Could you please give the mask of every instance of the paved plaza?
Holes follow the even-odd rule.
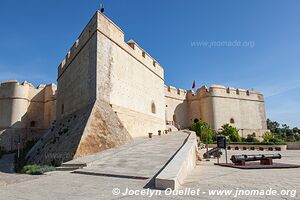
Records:
[[[142,148],[145,150],[140,154],[142,158],[147,155],[146,149],[152,150],[147,162],[139,159],[136,155],[131,159],[125,156],[125,146],[116,150],[105,152],[102,157],[98,154],[99,161],[95,156],[84,159],[75,161],[87,162],[88,166],[85,170],[91,170],[102,173],[95,175],[79,174],[68,172],[52,172],[42,176],[31,176],[0,173],[0,195],[1,199],[10,200],[34,200],[47,199],[63,200],[67,199],[78,200],[90,200],[97,199],[101,200],[118,199],[126,200],[133,199],[152,199],[156,200],[165,199],[247,199],[299,199],[300,185],[300,168],[290,169],[274,169],[252,170],[244,170],[217,166],[213,164],[217,161],[216,160],[204,161],[198,162],[197,166],[187,178],[181,189],[183,191],[194,190],[192,191],[201,190],[198,195],[189,194],[187,191],[186,196],[176,195],[172,195],[164,191],[148,189],[152,185],[149,185],[150,179],[139,179],[138,176],[147,176],[154,175],[158,168],[153,166],[159,163],[162,168],[163,162],[167,162],[167,158],[174,149],[167,147],[162,151],[155,149],[148,140],[144,140],[126,147],[128,153],[132,153],[130,148]],[[290,195],[262,196],[240,196],[234,197],[237,188],[241,190],[275,190],[279,192],[283,190],[298,190],[294,197]],[[296,164],[300,164],[300,151],[282,151],[283,159],[274,161],[277,162]],[[128,175],[134,175],[135,168],[137,177],[116,177],[99,175],[107,170],[108,174],[116,172],[118,165],[120,170],[128,169]],[[209,195],[210,190],[232,190],[234,194],[228,195]],[[161,138],[155,137],[151,142],[156,145],[167,146],[166,142],[168,135]],[[233,151],[228,151],[228,159],[233,154],[242,154],[263,153],[254,151]],[[178,140],[171,140],[176,147],[180,146],[183,135],[178,135]],[[134,193],[143,191],[146,193],[137,195],[126,194],[127,189]],[[116,166],[110,169],[105,162],[113,162]],[[138,163],[131,171],[130,168],[136,162]],[[146,171],[143,171],[148,162],[149,163]],[[225,157],[223,154],[221,162],[224,162]],[[107,156],[115,152],[115,156]],[[125,165],[119,165],[124,161]],[[275,153],[273,152],[263,152],[266,153]],[[136,157],[135,161],[131,160]]]
[[[213,164],[217,160],[213,159],[210,162],[202,161],[187,178],[183,187],[190,188],[199,189],[205,193],[200,197],[204,199],[220,199],[220,196],[208,196],[209,190],[220,190],[218,189],[233,190],[235,192],[237,188],[240,190],[266,190],[273,189],[279,192],[282,190],[297,190],[297,196],[293,198],[288,196],[283,196],[279,195],[273,196],[239,196],[235,199],[272,199],[300,199],[300,168],[286,169],[239,169],[217,166]],[[281,163],[296,164],[300,165],[300,151],[289,151],[277,152],[275,153],[280,153],[283,157],[279,160],[274,160],[274,163]],[[233,154],[250,154],[273,153],[276,152],[257,151],[236,151],[232,150],[228,151],[228,162],[232,162],[229,159]],[[222,196],[222,199],[232,199],[232,195],[228,196]],[[221,162],[225,162],[225,157],[224,153],[220,161]]]

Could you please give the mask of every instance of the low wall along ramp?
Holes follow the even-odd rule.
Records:
[[[189,134],[190,134],[185,143],[170,162],[167,165],[155,179],[155,187],[158,189],[166,189],[170,188],[173,190],[178,189],[178,188],[182,183],[183,185],[184,180],[195,167],[196,166],[197,152],[197,141],[195,132],[189,131],[188,130]]]

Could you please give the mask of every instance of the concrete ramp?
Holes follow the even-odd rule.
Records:
[[[151,139],[147,138],[139,139],[132,144],[123,146],[93,155],[81,158],[66,163],[63,165],[82,164],[86,163],[87,167],[75,171],[75,173],[88,174],[92,175],[121,177],[143,179],[148,179],[154,177],[174,155],[182,146],[187,138],[188,134],[183,132],[172,132],[167,135],[155,136]]]

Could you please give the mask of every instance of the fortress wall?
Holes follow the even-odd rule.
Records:
[[[124,33],[102,14],[98,12],[98,16],[97,51],[97,99],[110,102],[124,125],[128,129],[132,136],[143,136],[150,132],[155,132],[165,129],[165,110],[164,87],[163,70],[158,63],[146,53],[144,53],[138,45],[131,43],[130,45],[124,42],[120,36]],[[152,113],[152,105],[154,108],[154,113]]]
[[[266,127],[265,114],[261,108],[263,106],[263,102],[251,101],[244,100],[238,99],[232,99],[215,97],[211,97],[213,102],[214,110],[213,114],[214,116],[214,129],[218,129],[223,125],[227,123],[232,125],[240,129],[244,129],[244,133],[248,132],[245,136],[253,132],[257,132],[257,130],[263,130],[264,133],[267,129]],[[231,123],[230,119],[234,119],[234,123]]]
[[[29,88],[30,87],[28,84],[20,85],[19,82],[15,81],[9,81],[7,82],[1,83],[0,88],[0,129],[4,129],[9,127],[14,126],[14,128],[22,128],[26,127],[27,123],[26,118],[27,109],[29,104],[28,94]]]
[[[166,121],[169,122],[173,121],[178,128],[187,128],[189,125],[188,112],[188,105],[186,99],[186,97],[187,91],[182,89],[178,89],[172,86],[165,86],[165,91],[166,111]]]
[[[35,121],[35,128],[48,128],[50,123],[44,124],[45,116],[44,118],[44,113],[55,109],[55,95],[56,85],[52,84],[47,86],[43,85],[36,87],[26,81],[21,84],[16,81],[9,81],[0,84],[0,115],[4,117],[0,117],[0,126],[2,129],[10,127],[13,128],[25,128],[29,127],[31,121]],[[51,121],[50,124],[56,117],[52,115],[47,121]],[[46,98],[46,92],[50,89],[52,93],[48,93]],[[46,108],[45,109],[45,104],[48,104]]]
[[[264,100],[264,98],[262,94],[256,91],[252,90],[248,90],[231,88],[227,88],[221,85],[213,85],[209,88],[209,92],[210,96],[220,97],[227,98],[239,99],[246,100],[263,102]]]
[[[12,102],[8,99],[1,99],[0,102],[0,130],[2,130],[10,126],[11,126],[12,122],[11,117],[12,119],[11,107],[12,109]]]
[[[44,97],[47,86],[43,85],[36,87],[26,81],[20,84],[18,81],[8,81],[0,84],[0,146],[8,150],[15,150],[19,141],[21,142],[21,147],[29,140],[38,139],[50,125],[45,123],[44,113],[47,112],[47,109],[51,110],[55,109],[53,105],[51,105],[46,108],[44,106],[46,102]],[[30,123],[34,120],[34,126]],[[51,118],[51,124],[54,119],[55,118]]]
[[[194,93],[192,91],[188,91],[187,93],[187,97],[189,112],[188,116],[189,120],[189,126],[191,126],[195,121],[196,120],[201,120],[207,122],[212,126],[214,125],[213,115],[213,107],[212,102],[210,98],[207,98],[209,94],[209,89],[205,86],[204,86],[200,88]]]
[[[189,116],[191,124],[195,118],[200,119],[209,123],[214,130],[218,130],[222,125],[226,124],[230,124],[240,129],[244,129],[239,133],[244,135],[245,137],[249,134],[256,132],[258,136],[262,135],[267,129],[266,124],[266,119],[264,105],[264,100],[263,95],[255,91],[251,90],[252,91],[247,90],[231,88],[227,88],[223,86],[219,85],[213,85],[209,88],[204,86],[196,91],[194,95],[190,90],[187,94],[188,103],[189,107]],[[235,123],[231,123],[231,119],[233,119]]]
[[[97,54],[99,38],[97,28],[100,19],[98,19],[98,13],[96,13],[85,28],[58,68],[58,79],[56,109],[56,120],[48,131],[40,141],[33,147],[31,152],[27,153],[30,161],[35,162],[48,163],[53,161],[59,163],[69,160],[73,158],[87,155],[127,143],[131,141],[131,137],[111,107],[109,98],[104,98],[110,96],[110,89],[111,85],[106,81],[110,79],[111,71],[107,71],[104,65],[100,66],[97,62],[102,55]],[[51,106],[51,101],[55,88],[50,86],[46,87],[44,97],[49,100],[44,106],[45,110],[47,106]],[[45,124],[49,123],[51,117],[54,111],[48,109],[48,112],[44,112]],[[110,27],[106,27],[104,31],[112,37],[116,36],[110,31]],[[111,55],[110,52],[106,52],[103,47],[103,56]],[[61,155],[61,157],[55,157],[55,155]],[[96,69],[100,69],[97,74]],[[97,90],[100,85],[102,88]]]
[[[57,86],[54,84],[50,84],[45,87],[44,97],[45,101],[44,108],[44,127],[51,127],[51,125],[56,118],[56,96]]]
[[[64,59],[60,64],[58,68],[58,79],[60,79],[60,77],[73,61],[76,56],[77,58],[77,56],[90,40],[91,38],[95,33],[97,29],[97,17],[98,16],[94,15],[81,33],[80,35],[67,54]]]
[[[215,108],[214,109],[213,103],[211,98],[202,98],[200,102],[201,120],[208,122],[208,124],[210,124],[213,128],[215,125],[213,112]]]
[[[240,89],[228,88],[221,86],[213,85],[215,86],[210,87],[209,92],[208,98],[211,98],[213,106],[213,114],[214,124],[213,129],[219,129],[223,125],[227,123],[232,125],[240,129],[244,130],[239,132],[245,137],[253,132],[257,132],[257,136],[261,136],[267,129],[266,122],[266,118],[264,106],[264,100],[263,95],[255,91],[248,91]]]
[[[156,61],[133,41],[125,43],[123,31],[119,28],[109,19],[99,12],[97,12],[83,31],[58,68],[58,81],[57,104],[56,114],[58,119],[63,117],[81,108],[98,100],[102,100],[108,102],[121,110],[127,109],[131,113],[135,112],[138,119],[139,114],[145,114],[154,121],[161,121],[158,123],[154,123],[153,126],[158,128],[144,128],[145,132],[152,131],[159,129],[164,129],[165,121],[164,88],[163,70],[157,61]],[[128,116],[120,115],[123,124],[144,124],[142,120],[138,121]],[[131,127],[137,127],[135,131],[130,131],[134,135],[139,135],[141,125],[127,125]],[[150,110],[153,102],[155,105],[155,114]]]
[[[25,84],[29,85],[28,95],[28,99],[33,102],[42,103],[45,101],[44,96],[44,90],[46,86],[43,84],[42,84],[37,87],[35,87],[30,83],[25,82]]]
[[[195,121],[196,120],[204,120],[202,115],[201,114],[201,110],[202,96],[207,92],[200,92],[200,89],[198,89],[195,93],[192,91],[191,90],[187,91],[188,110],[188,114],[187,116],[189,124],[190,127]]]
[[[57,106],[56,113],[57,119],[59,119],[78,110],[83,107],[94,102],[96,99],[96,80],[95,76],[96,62],[96,30],[97,16],[94,16],[85,28],[78,39],[64,59],[58,68],[58,76],[57,83],[58,81],[57,100]]]
[[[45,101],[44,97],[45,89],[45,85],[40,85],[37,87],[29,87],[28,96],[30,99],[29,105],[28,106],[26,116],[27,114],[27,127],[31,128],[32,129],[46,129],[50,126],[46,127],[44,125],[44,114],[45,110],[44,107]],[[34,126],[31,125],[31,122],[34,122]]]

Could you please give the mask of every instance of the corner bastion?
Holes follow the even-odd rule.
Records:
[[[175,124],[179,128],[186,128],[190,127],[192,123],[202,120],[208,122],[214,131],[218,131],[226,123],[238,128],[241,136],[245,137],[249,134],[255,133],[259,137],[263,135],[267,131],[266,118],[263,94],[253,90],[247,90],[238,88],[226,87],[222,85],[213,85],[209,87],[203,86],[194,92],[190,90],[183,90],[170,86],[166,86],[165,92],[166,104],[166,110],[167,122]]]
[[[20,84],[17,80],[11,80],[10,81],[2,82],[0,86],[0,136],[1,140],[0,145],[5,151],[11,151],[16,149],[19,142],[23,146],[28,141],[37,139],[50,127],[52,122],[55,118],[55,113],[56,89],[56,85],[52,84],[46,85],[40,85],[36,87],[26,81]]]

